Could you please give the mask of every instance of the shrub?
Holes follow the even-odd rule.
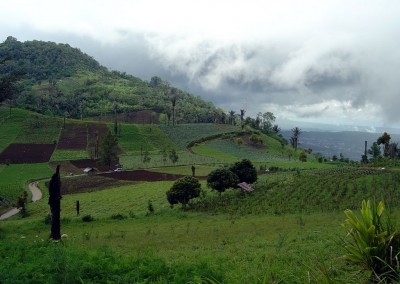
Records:
[[[90,215],[86,215],[82,217],[82,221],[85,222],[90,222],[94,221],[94,218]]]
[[[347,235],[351,237],[351,241],[345,239],[344,246],[347,252],[346,259],[360,266],[363,271],[368,275],[373,282],[390,282],[399,280],[399,262],[398,257],[400,253],[400,235],[398,231],[394,229],[390,221],[385,223],[383,220],[384,214],[384,204],[382,200],[378,205],[375,201],[371,202],[366,200],[362,201],[361,216],[360,220],[349,208],[345,212],[347,218],[342,226],[346,229]]]
[[[201,185],[197,179],[191,176],[187,176],[177,180],[173,185],[170,190],[166,192],[168,202],[172,205],[180,203],[182,204],[182,209],[186,210],[186,206],[190,200],[199,196],[201,191]]]
[[[304,151],[302,151],[299,156],[299,160],[302,162],[306,162],[307,160],[307,153]]]
[[[238,176],[239,180],[239,182],[253,183],[258,180],[257,179],[257,172],[251,161],[247,159],[243,159],[242,161],[234,163],[230,168],[230,170]]]
[[[151,200],[148,200],[147,211],[146,215],[148,216],[149,215],[153,214],[155,210],[154,211],[154,207]]]
[[[222,169],[217,169],[210,172],[207,178],[207,186],[219,192],[220,195],[223,192],[228,188],[235,187],[239,183],[239,179],[237,175],[230,170],[226,168],[220,168]]]
[[[122,214],[118,213],[117,214],[113,214],[111,217],[111,219],[118,220],[128,219],[126,218],[128,217]]]

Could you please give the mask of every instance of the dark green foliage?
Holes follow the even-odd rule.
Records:
[[[171,149],[173,150],[170,150],[169,155],[169,157],[172,163],[175,164],[177,162],[179,158],[177,153],[175,149]]]
[[[307,153],[304,151],[302,151],[299,156],[299,160],[302,162],[306,162],[307,160]]]
[[[28,195],[29,194],[25,191],[23,191],[17,199],[16,203],[16,207],[20,208],[21,210],[20,212],[22,217],[26,217],[27,216],[26,207]]]
[[[6,41],[0,44],[0,88],[8,91],[0,93],[2,99],[12,93],[14,103],[17,107],[26,108],[37,112],[62,116],[65,112],[69,112],[70,117],[77,118],[84,114],[88,116],[101,116],[114,113],[113,102],[119,101],[118,115],[132,111],[147,110],[166,114],[170,112],[171,102],[165,92],[174,88],[158,77],[153,77],[149,83],[136,77],[116,71],[109,71],[90,56],[66,44],[58,44],[50,42],[36,41],[21,42],[10,36]],[[180,110],[175,114],[175,120],[180,123],[201,122],[214,122],[216,116],[222,116],[224,111],[217,109],[212,103],[204,102],[200,97],[196,97],[177,89],[175,107]],[[25,74],[18,82],[18,92],[14,92],[16,80],[11,77],[17,74]]]
[[[110,168],[113,163],[116,164],[118,161],[117,150],[118,142],[116,137],[112,135],[110,131],[108,131],[108,132],[104,137],[103,135],[102,141],[100,147],[100,160],[101,164],[106,165]]]
[[[230,170],[226,168],[220,168],[222,169],[217,169],[209,173],[209,174],[207,178],[207,186],[219,192],[220,193],[224,192],[227,189],[236,187],[239,182],[239,179],[237,175]]]
[[[260,135],[256,134],[252,134],[250,137],[250,141],[254,143],[255,144],[263,144],[263,140],[261,139]]]
[[[186,176],[177,180],[173,185],[170,190],[166,192],[167,200],[172,206],[176,204],[181,203],[183,209],[186,209],[186,206],[191,199],[195,198],[200,196],[201,189],[201,185],[196,178],[190,176]]]
[[[290,142],[292,146],[295,150],[296,152],[298,147],[300,134],[302,133],[301,129],[297,127],[296,127],[292,129],[292,134],[290,138]]]
[[[151,158],[148,150],[146,150],[143,155],[143,163],[149,163],[151,160]]]
[[[389,156],[389,149],[391,137],[387,132],[384,132],[382,136],[377,139],[377,144],[379,145],[383,144],[384,146],[384,156],[387,157]]]
[[[111,217],[111,219],[118,220],[122,220],[127,219],[127,216],[119,213],[115,214],[114,213]]]
[[[243,159],[242,161],[234,163],[230,168],[231,171],[236,174],[239,179],[239,182],[245,182],[250,184],[256,182],[257,180],[257,172],[251,161],[247,159]]]
[[[154,213],[155,209],[154,211],[154,207],[151,200],[148,200],[147,210],[147,214],[149,215]]]
[[[94,218],[90,215],[86,215],[82,217],[82,221],[85,222],[90,222],[94,221]]]

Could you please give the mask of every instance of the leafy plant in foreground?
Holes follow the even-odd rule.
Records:
[[[347,260],[359,265],[361,268],[372,281],[385,282],[395,281],[399,279],[400,265],[398,258],[400,252],[399,243],[399,239],[400,235],[398,231],[393,228],[390,222],[383,222],[384,212],[384,204],[382,200],[379,203],[362,200],[361,216],[360,220],[353,211],[347,209],[345,212],[347,218],[342,226],[345,228],[352,241],[345,240],[344,247],[348,253],[345,256]]]

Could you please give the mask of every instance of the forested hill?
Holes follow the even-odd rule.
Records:
[[[52,42],[34,41],[20,42],[12,37],[8,37],[0,46],[0,77],[12,74],[22,74],[12,93],[12,102],[16,106],[47,114],[63,115],[67,114],[72,117],[89,116],[98,116],[113,112],[116,106],[118,112],[123,113],[142,110],[151,110],[171,118],[173,106],[176,111],[176,121],[181,123],[190,122],[210,122],[216,119],[224,119],[223,111],[217,108],[210,102],[206,102],[183,91],[171,86],[160,78],[155,76],[148,82],[127,74],[116,71],[110,71],[88,55],[66,44],[57,44]]]

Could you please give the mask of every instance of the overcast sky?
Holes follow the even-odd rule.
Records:
[[[233,1],[205,0],[199,1],[179,0],[157,1],[118,0],[90,1],[86,0],[42,1],[0,0],[0,41],[11,35],[22,41],[34,39],[67,43],[91,55],[103,65],[112,69],[126,72],[147,80],[156,74],[195,95],[199,95],[227,111],[245,108],[248,115],[269,111],[273,112],[281,123],[292,121],[308,123],[313,122],[341,125],[362,126],[371,130],[377,127],[400,127],[400,111],[398,105],[400,90],[400,1],[338,0],[295,0]]]

